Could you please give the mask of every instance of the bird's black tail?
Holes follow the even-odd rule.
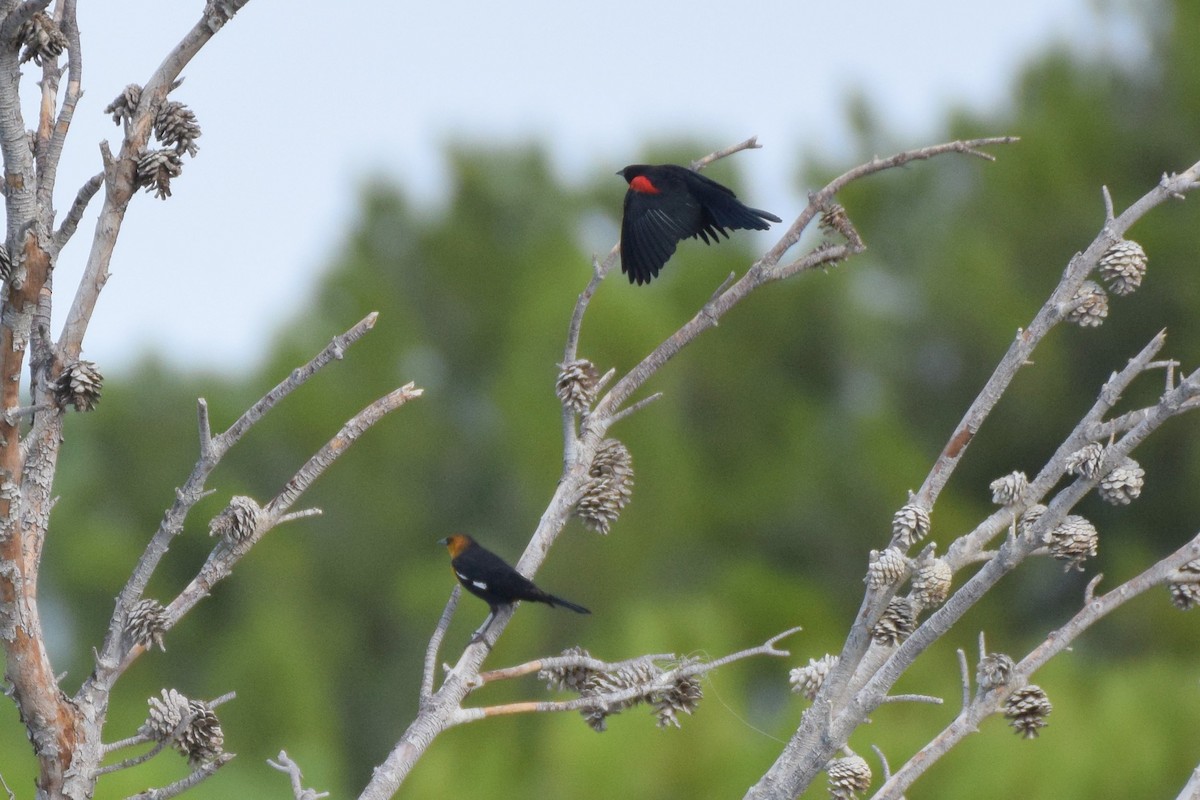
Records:
[[[543,601],[551,606],[558,607],[563,607],[571,610],[577,613],[584,614],[591,614],[590,610],[580,605],[571,602],[559,597],[548,594],[546,594]]]

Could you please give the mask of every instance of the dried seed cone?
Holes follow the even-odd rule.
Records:
[[[1052,710],[1052,706],[1045,692],[1037,685],[1029,684],[1013,693],[1005,702],[1003,709],[1011,727],[1024,738],[1036,738],[1042,728],[1048,724],[1046,718]]]
[[[809,700],[814,700],[828,674],[839,661],[839,656],[827,654],[817,661],[810,657],[808,665],[792,669],[789,674],[789,682],[794,693],[801,694]]]
[[[1107,295],[1099,284],[1089,280],[1084,282],[1073,298],[1074,309],[1067,314],[1066,319],[1074,324],[1084,327],[1095,327],[1102,324],[1108,313],[1108,300]]]
[[[220,536],[230,544],[237,544],[246,541],[256,532],[262,510],[252,498],[244,496],[233,496],[230,501],[229,505],[210,521],[210,536]]]
[[[619,669],[614,673],[595,672],[585,683],[580,696],[594,698],[607,694],[649,684],[661,674],[661,669],[649,662],[637,662]],[[595,706],[580,710],[585,722],[597,732],[604,732],[607,727],[607,717],[637,705],[645,699],[644,695],[621,701],[600,703]]]
[[[556,384],[556,394],[564,408],[578,414],[585,414],[595,401],[595,395],[599,379],[599,374],[594,364],[586,359],[578,359],[561,365]]]
[[[1065,462],[1066,469],[1073,474],[1090,479],[1097,479],[1101,477],[1101,466],[1106,454],[1106,447],[1100,443],[1092,442],[1068,456]]]
[[[1021,500],[1028,487],[1028,480],[1026,474],[1021,471],[1015,471],[992,482],[989,487],[992,493],[992,499],[994,504],[1007,507]]]
[[[129,84],[103,111],[111,115],[115,124],[119,125],[124,121],[132,121],[133,114],[140,102],[143,87],[137,84]]]
[[[1018,530],[1021,536],[1029,537],[1033,527],[1041,517],[1047,510],[1046,506],[1042,504],[1036,504],[1029,506],[1021,515],[1018,522]]]
[[[893,518],[892,528],[893,536],[892,543],[902,549],[906,549],[927,536],[930,530],[931,522],[929,512],[916,504],[907,504],[897,511]]]
[[[680,712],[692,715],[703,697],[703,693],[699,678],[695,676],[678,677],[668,689],[655,693],[651,700],[657,727],[662,728],[670,726],[681,727],[678,716]]]
[[[906,576],[908,568],[908,559],[900,549],[895,547],[889,547],[881,552],[872,550],[865,582],[872,589],[893,585]]]
[[[849,223],[848,217],[843,206],[835,202],[830,202],[822,211],[819,218],[819,227],[824,231],[828,233],[833,232],[842,232]]]
[[[609,533],[611,525],[631,499],[633,483],[632,457],[627,448],[619,440],[609,439],[600,444],[589,472],[589,479],[574,512],[589,528],[602,534]]]
[[[55,21],[43,12],[35,12],[18,30],[17,40],[18,46],[24,47],[20,60],[23,63],[32,59],[36,65],[42,66],[46,60],[54,60],[67,48],[68,41]]]
[[[125,634],[133,643],[150,649],[155,645],[165,652],[164,636],[166,629],[166,615],[165,608],[156,600],[147,598],[137,602],[131,610],[126,621]]]
[[[210,761],[222,752],[223,744],[223,731],[215,714],[207,704],[201,701],[192,700],[189,704],[189,712],[192,716],[192,721],[174,743],[175,749],[187,757],[192,765]]]
[[[981,690],[986,691],[1008,684],[1015,666],[1013,659],[1004,653],[992,653],[981,659],[977,666],[976,680]]]
[[[897,645],[909,636],[915,630],[916,624],[917,609],[909,599],[902,597],[896,597],[891,600],[878,621],[872,628],[871,633],[872,639],[880,645],[889,647]]]
[[[1148,259],[1141,245],[1134,241],[1122,239],[1108,249],[1098,262],[1099,275],[1113,293],[1119,295],[1128,295],[1135,291],[1141,284],[1146,272]]]
[[[148,150],[139,157],[136,172],[136,183],[163,200],[171,196],[170,181],[182,173],[182,157],[175,149],[162,149],[160,150]]]
[[[1144,483],[1145,472],[1136,460],[1126,457],[1122,463],[1107,473],[1100,481],[1098,485],[1098,494],[1104,501],[1114,505],[1127,505],[1140,496]]]
[[[1096,556],[1098,548],[1098,532],[1090,521],[1080,515],[1069,515],[1050,533],[1049,542],[1050,553],[1057,559],[1067,562],[1064,568],[1067,572],[1072,569],[1083,571],[1083,563],[1087,558]]]
[[[190,700],[175,689],[162,689],[161,699],[153,697],[148,699],[148,716],[139,731],[152,737],[157,741],[166,741],[170,739],[175,730],[189,713]]]
[[[1181,610],[1189,610],[1200,603],[1200,559],[1191,561],[1181,567],[1180,572],[1196,575],[1196,580],[1170,583],[1169,588],[1174,605]]]
[[[939,606],[945,601],[949,594],[952,583],[953,573],[949,563],[943,558],[930,558],[922,561],[919,565],[912,579],[912,592],[914,599],[926,608]]]
[[[97,405],[102,394],[103,377],[93,362],[81,360],[69,364],[55,382],[53,386],[53,392],[60,409],[72,405],[76,411],[85,412],[93,410]]]
[[[830,760],[826,768],[830,795],[833,800],[855,800],[859,794],[868,790],[872,780],[872,772],[866,760],[859,756],[855,755]]]
[[[547,688],[551,690],[566,690],[581,693],[588,680],[597,672],[585,666],[561,666],[544,668],[538,672],[538,679],[547,682]],[[590,657],[589,651],[581,647],[575,646],[562,651],[561,656],[570,657]]]
[[[201,136],[201,129],[194,113],[183,103],[176,101],[167,101],[160,107],[154,121],[154,134],[160,142],[169,147],[173,147],[180,154],[186,152],[193,158],[199,150],[194,140]]]

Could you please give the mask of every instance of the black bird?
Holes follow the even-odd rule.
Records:
[[[744,206],[730,189],[690,169],[676,165],[660,165],[630,165],[617,172],[630,184],[624,200],[620,247],[623,272],[627,274],[631,283],[649,283],[675,251],[677,243],[685,238],[700,238],[707,244],[720,241],[720,234],[728,238],[730,229],[768,230],[770,222],[780,223],[782,219],[768,212]]]
[[[468,591],[488,603],[491,613],[472,638],[473,642],[481,639],[500,607],[524,600],[544,603],[551,606],[560,606],[582,614],[590,614],[589,609],[545,592],[495,554],[481,546],[469,536],[462,534],[454,534],[437,542],[447,547],[451,557],[451,566],[460,584]]]

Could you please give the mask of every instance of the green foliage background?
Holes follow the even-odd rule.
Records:
[[[603,658],[667,651],[721,656],[799,623],[791,661],[750,661],[719,671],[705,684],[706,700],[681,730],[658,731],[644,709],[622,714],[599,736],[573,715],[506,718],[451,730],[436,741],[401,793],[412,797],[737,797],[767,768],[798,721],[804,703],[787,692],[787,669],[838,648],[861,597],[867,549],[886,543],[891,515],[921,478],[1019,326],[1033,317],[1069,259],[1103,224],[1100,185],[1108,185],[1119,209],[1200,155],[1200,59],[1194,46],[1200,7],[1182,1],[1156,10],[1154,59],[1129,66],[1051,52],[1022,74],[1007,111],[948,119],[946,137],[1016,133],[1022,143],[997,149],[998,163],[946,158],[861,181],[840,197],[871,249],[843,267],[764,289],[664,369],[648,387],[666,397],[615,429],[635,455],[635,497],[607,539],[571,523],[537,580],[596,611],[586,619],[538,607],[523,609],[488,663],[507,666],[578,643]],[[460,529],[515,559],[551,495],[561,462],[561,433],[553,383],[572,302],[591,274],[581,230],[615,232],[623,187],[608,174],[581,188],[563,185],[538,146],[500,152],[455,149],[449,205],[435,211],[416,207],[393,185],[364,186],[360,218],[309,304],[279,333],[268,362],[250,378],[193,374],[180,365],[147,362],[130,374],[110,376],[98,411],[69,418],[41,596],[55,659],[72,691],[85,674],[120,586],[195,458],[195,397],[207,397],[218,427],[368,311],[381,312],[376,330],[264,421],[222,466],[150,590],[165,601],[183,586],[208,554],[207,521],[236,493],[267,499],[352,413],[398,384],[414,379],[427,394],[371,431],[307,496],[325,515],[277,529],[168,639],[168,652],[144,657],[120,684],[107,730],[113,739],[132,734],[144,717],[145,699],[167,685],[201,698],[238,691],[220,713],[235,762],[189,797],[283,797],[286,783],[262,762],[286,747],[315,787],[352,797],[413,716],[424,645],[453,583],[436,539]],[[1196,623],[1159,592],[1130,604],[1037,676],[1056,706],[1048,730],[1029,743],[994,719],[919,782],[915,796],[1109,798],[1175,795],[1198,759]],[[1107,377],[1164,325],[1170,332],[1167,353],[1192,369],[1200,359],[1200,285],[1194,279],[1198,215],[1190,202],[1160,208],[1131,232],[1151,256],[1148,283],[1131,298],[1117,298],[1102,329],[1056,331],[995,411],[935,510],[933,538],[945,544],[989,511],[988,481],[1015,469],[1036,472]],[[993,647],[1019,656],[1077,609],[1085,580],[1098,569],[1111,587],[1191,536],[1200,518],[1200,441],[1193,418],[1176,420],[1137,453],[1148,474],[1144,497],[1127,510],[1087,500],[1081,508],[1102,530],[1101,554],[1082,576],[1043,562],[1021,569],[906,676],[899,689],[946,696],[946,706],[887,706],[851,742],[861,754],[877,743],[897,765],[953,717],[959,692],[954,647],[973,653],[979,629]],[[638,290],[614,276],[600,288],[585,323],[580,354],[625,371],[694,312],[729,271],[752,260],[744,236],[715,249],[686,243],[659,283]],[[12,704],[0,703],[0,770],[19,796],[32,795],[33,762]],[[118,797],[185,775],[183,761],[169,753],[142,767],[103,778],[97,796]],[[905,148],[860,109],[857,151],[864,157]],[[530,679],[482,690],[470,702],[485,704],[544,695]],[[451,660],[485,612],[468,597],[446,641]],[[811,189],[850,164],[812,157],[797,186]],[[683,161],[724,142],[661,147],[645,158]],[[740,158],[714,166],[713,177],[736,184]],[[1147,380],[1128,401],[1148,401],[1161,387]]]

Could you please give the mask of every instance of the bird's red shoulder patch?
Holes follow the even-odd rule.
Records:
[[[646,176],[642,175],[633,178],[629,183],[630,188],[635,191],[648,194],[657,194],[661,192]]]

